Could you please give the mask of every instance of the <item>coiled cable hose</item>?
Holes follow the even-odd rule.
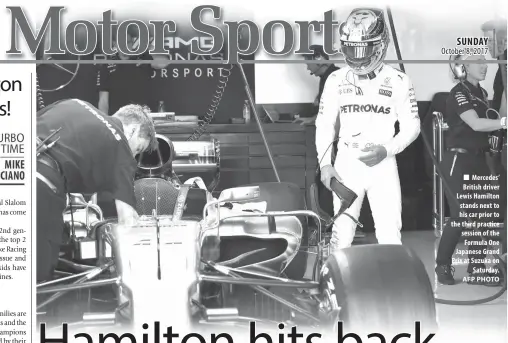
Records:
[[[41,88],[40,90],[39,79],[37,72],[36,75],[36,87],[37,105],[37,112],[45,107],[44,98],[43,99]]]
[[[211,104],[206,112],[203,120],[198,126],[191,136],[186,141],[196,141],[206,132],[208,127],[211,123],[219,106],[227,85],[234,66],[232,63],[228,68],[223,68],[222,72],[219,76],[219,83],[213,95]]]
[[[232,72],[234,65],[230,64],[227,68],[223,68],[219,76],[219,82],[213,95],[211,103],[205,114],[203,121],[198,126],[191,136],[186,141],[196,141],[206,132],[214,117],[224,94]],[[212,182],[208,187],[209,191],[212,193],[220,182],[220,147],[219,142],[214,141],[214,145],[216,157],[216,173]]]

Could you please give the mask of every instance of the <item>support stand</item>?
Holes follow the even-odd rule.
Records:
[[[433,164],[433,226],[436,237],[441,237],[446,221],[450,219],[445,216],[445,200],[444,195],[443,182],[438,173],[437,167]],[[442,113],[438,112],[433,112],[433,153],[439,163],[441,164],[444,150],[444,141],[443,136],[444,132],[448,130],[448,125],[444,122]]]
[[[265,135],[260,118],[257,112],[252,94],[248,82],[245,72],[241,63],[238,63],[238,68],[240,69],[244,83],[244,85],[249,101],[251,107],[253,112],[264,144],[267,151],[268,156],[274,172],[277,182],[281,182],[275,163],[270,147]]]

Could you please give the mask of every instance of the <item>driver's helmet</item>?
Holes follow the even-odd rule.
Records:
[[[347,20],[340,25],[339,30],[341,51],[348,66],[352,69],[355,74],[361,75],[365,75],[375,70],[384,60],[389,43],[389,34],[384,17],[383,11],[379,9],[372,9],[367,8],[363,9],[354,9],[348,17]]]
[[[147,178],[161,178],[168,179],[172,174],[172,163],[175,156],[174,146],[170,139],[162,135],[157,134],[156,137],[158,141],[158,148],[150,152],[144,152],[135,157],[138,163],[136,175],[136,179]]]

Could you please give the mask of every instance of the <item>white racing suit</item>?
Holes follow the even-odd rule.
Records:
[[[379,244],[401,244],[401,190],[396,160],[395,156],[411,144],[420,134],[420,122],[413,84],[407,75],[387,65],[381,65],[372,78],[356,76],[349,67],[342,68],[330,75],[326,82],[321,99],[320,108],[316,121],[316,143],[318,159],[321,167],[331,164],[331,146],[336,135],[335,130],[336,120],[339,128],[337,157],[334,165],[343,183],[358,195],[357,199],[346,212],[354,218],[358,219],[366,193],[368,197],[376,230],[376,237]],[[355,235],[356,225],[348,216],[342,215],[336,220],[330,244],[332,250],[345,248],[351,246]],[[372,145],[383,145],[387,152],[387,157],[377,165],[369,167],[357,158],[363,154],[361,150]],[[334,210],[336,214],[340,207],[340,199],[334,195]],[[399,121],[399,133],[395,135],[395,122]]]

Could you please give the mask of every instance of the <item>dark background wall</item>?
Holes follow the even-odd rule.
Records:
[[[219,82],[219,69],[227,66],[213,64],[175,64],[161,70],[154,70],[153,91],[158,99],[163,100],[167,111],[173,111],[181,115],[203,115],[211,104]],[[77,77],[66,87],[59,91],[42,93],[42,97],[46,105],[58,100],[69,98],[79,98],[96,105],[98,101],[98,93],[96,85],[98,65],[90,64],[80,64]],[[399,166],[403,188],[406,192],[413,192],[420,188],[423,183],[430,180],[423,156],[427,155],[421,137],[399,156]],[[235,67],[231,75],[213,123],[218,124],[228,123],[231,118],[242,118],[242,105],[247,98],[242,77],[239,68]],[[40,65],[37,70],[39,82],[47,87],[54,87],[69,80],[69,73],[49,65]],[[281,113],[299,113],[307,116],[312,115],[313,106],[309,104],[279,104],[274,106]],[[245,71],[252,91],[255,95],[254,72],[255,64],[244,64]],[[418,101],[420,116],[423,122],[430,107],[430,101]],[[99,50],[95,55],[88,56],[84,59],[91,60],[100,55]],[[261,106],[256,106],[259,113],[263,118],[265,114]],[[72,70],[76,69],[76,65],[63,65],[67,69]],[[195,77],[199,70],[204,74],[200,77]],[[213,76],[209,77],[205,76],[210,71]],[[184,77],[184,71],[189,74]]]
[[[203,116],[212,104],[220,80],[225,80],[226,72],[220,69],[230,68],[230,65],[214,64],[202,64],[171,64],[163,69],[153,69],[152,80],[152,92],[157,101],[164,101],[166,111],[174,112],[178,115],[192,115]],[[58,66],[52,65],[40,65],[37,69],[38,82],[42,89],[48,88],[53,89],[59,85],[67,83],[70,79],[69,71],[77,71],[77,75],[74,80],[61,90],[41,93],[43,102],[47,105],[58,100],[69,98],[78,98],[97,105],[98,101],[97,79],[99,64],[83,64],[62,64],[63,70]],[[247,97],[244,85],[244,81],[239,69],[235,66],[228,80],[227,87],[215,116],[214,123],[229,123],[230,118],[241,118],[243,105]],[[190,54],[190,48],[187,44],[191,38],[190,34],[182,33],[179,37],[171,36],[173,47],[169,56],[173,60],[195,60],[203,57]],[[243,64],[249,86],[255,97],[254,64]],[[102,60],[107,57],[101,53],[99,42],[97,50],[92,54],[82,58],[85,60]],[[225,47],[223,51],[206,59],[225,59]],[[253,56],[243,56],[242,59],[253,59]],[[184,41],[179,44],[174,42],[181,38]],[[157,111],[157,105],[153,105],[152,111]],[[54,58],[63,59],[59,56]],[[68,55],[67,59],[72,60]]]

